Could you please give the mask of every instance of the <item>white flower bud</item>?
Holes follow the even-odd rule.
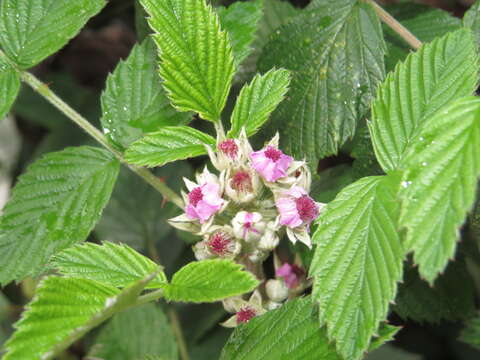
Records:
[[[265,308],[269,311],[277,309],[281,307],[282,305],[282,303],[280,303],[270,300],[265,303]]]
[[[266,286],[266,292],[268,297],[273,301],[279,303],[285,300],[288,296],[288,288],[283,280],[271,279],[267,281]]]
[[[277,234],[277,229],[278,225],[274,222],[268,222],[267,227],[263,236],[260,240],[258,246],[258,248],[262,250],[267,252],[271,251],[278,246],[280,240],[278,235]]]

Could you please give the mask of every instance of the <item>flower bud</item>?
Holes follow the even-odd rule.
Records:
[[[267,281],[266,286],[266,292],[268,297],[273,301],[279,303],[285,300],[288,296],[288,288],[285,283],[286,282],[279,280],[275,279],[271,279]]]
[[[271,251],[277,247],[279,243],[279,237],[277,234],[277,225],[273,222],[269,222],[263,236],[260,240],[258,246],[259,249],[267,252]]]

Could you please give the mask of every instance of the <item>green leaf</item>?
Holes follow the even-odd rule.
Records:
[[[453,321],[462,320],[470,317],[474,313],[475,307],[474,301],[475,297],[474,286],[463,261],[458,260],[449,264],[444,274],[438,277],[433,287],[430,287],[425,281],[421,280],[416,269],[412,267],[406,271],[403,282],[400,286],[393,310],[404,320],[411,320],[422,323],[422,322],[437,323],[443,320]]]
[[[380,23],[370,4],[353,0],[341,0],[333,2],[328,0],[316,0],[310,4],[308,8],[274,33],[264,50],[259,62],[259,69],[265,71],[275,66],[291,70],[293,74],[288,97],[279,107],[272,127],[279,130],[285,149],[294,156],[301,158],[307,156],[313,167],[318,159],[338,152],[339,148],[345,141],[353,136],[358,120],[363,117],[368,109],[377,85],[384,77],[384,58],[385,48]]]
[[[462,29],[435,40],[431,43],[425,45],[416,53],[409,55],[404,63],[397,66],[394,73],[390,73],[384,83],[380,86],[377,97],[372,106],[372,120],[369,127],[377,159],[384,170],[388,172],[398,167],[404,156],[405,152],[417,131],[419,127],[441,107],[451,101],[473,93],[477,87],[478,57],[476,53],[472,35],[469,30]]]
[[[480,99],[473,97],[468,97],[458,100],[443,108],[427,119],[412,142],[404,159],[402,165],[406,170],[403,176],[401,196],[403,200],[400,223],[407,230],[404,242],[407,251],[414,251],[414,262],[419,265],[419,272],[422,277],[432,284],[434,279],[445,267],[449,259],[453,257],[458,239],[458,232],[474,202],[477,180],[480,174],[480,156],[477,150],[480,148]]]
[[[284,98],[288,90],[288,86],[290,82],[290,75],[289,71],[283,69],[275,70],[273,69],[263,75],[257,74],[251,82],[243,87],[237,99],[231,118],[231,128],[227,135],[230,137],[238,137],[243,127],[245,127],[248,138],[257,132],[268,119],[270,115]]]
[[[463,25],[471,29],[473,33],[476,40],[477,46],[480,46],[480,1],[477,0],[465,13],[463,20]]]
[[[378,335],[372,339],[372,341],[369,348],[369,352],[375,350],[379,348],[387,342],[394,340],[395,335],[403,328],[395,326],[394,326],[384,323],[379,326]]]
[[[0,256],[2,260],[0,271],[0,283],[5,284],[13,280],[21,280],[27,276],[39,274],[51,255],[78,242],[84,241],[100,217],[103,208],[109,200],[119,169],[119,162],[108,152],[98,148],[83,146],[49,154],[32,164],[20,178],[13,190],[12,197],[5,207],[3,215],[0,219]]]
[[[163,1],[149,0],[140,0],[150,17],[148,22],[155,32],[154,39],[159,47],[161,60],[160,67],[160,74],[164,81],[164,86],[174,106],[181,111],[193,111],[199,113],[201,118],[215,122],[219,122],[221,112],[225,105],[235,70],[231,46],[226,32],[221,30],[218,17],[210,5],[205,4],[205,0],[167,0]]]
[[[148,134],[141,139],[133,143],[126,151],[125,157],[128,162],[138,165],[151,167],[160,166],[173,161],[199,156],[207,153],[205,145],[215,146],[216,142],[215,139],[209,135],[188,126],[167,126],[156,132]]]
[[[467,325],[463,330],[459,339],[467,343],[480,350],[480,314],[478,314],[478,315],[467,322]]]
[[[23,69],[32,67],[60,49],[72,38],[77,34],[90,18],[98,13],[106,4],[105,0],[70,0],[66,1],[50,0],[3,0],[0,4],[0,44],[7,56]]]
[[[19,74],[8,62],[4,57],[0,55],[0,91],[2,92],[2,96],[0,98],[0,122],[10,110],[20,90],[21,83]]]
[[[192,262],[185,266],[175,273],[170,283],[165,286],[165,298],[171,301],[198,302],[214,302],[222,299],[247,293],[255,289],[259,282],[250,272],[242,271],[242,266],[229,260],[221,260],[215,259]]]
[[[305,359],[338,360],[342,359],[336,354],[334,345],[330,344],[323,329],[319,329],[315,311],[310,296],[289,301],[278,309],[270,311],[263,315],[252,319],[247,323],[236,328],[223,349],[221,360],[267,360],[274,359],[278,360]]]
[[[7,353],[3,360],[14,360],[18,359],[27,360],[49,360],[86,334],[90,330],[109,318],[116,313],[132,306],[145,285],[157,274],[154,273],[120,292],[116,288],[105,285],[92,280],[75,278],[65,278],[54,276],[46,277],[40,284],[33,300],[27,307],[21,318],[15,325],[16,331],[6,344]]]
[[[417,37],[421,42],[431,42],[436,38],[461,28],[461,20],[446,11],[421,4],[411,3],[401,3],[385,7],[386,10],[398,21]],[[409,45],[394,31],[388,26],[385,23],[383,27],[387,46],[387,52],[386,63],[387,71],[393,70],[395,66],[399,61],[403,61],[411,51]]]
[[[264,46],[268,41],[272,33],[279,27],[287,22],[296,15],[300,13],[300,9],[296,9],[289,2],[281,0],[263,0],[263,13],[257,27],[258,29],[255,39],[252,45],[252,52],[248,58],[242,63],[242,65],[238,71],[236,77],[240,82],[247,82],[255,76],[257,72],[257,62]]]
[[[90,351],[89,357],[103,359],[128,360],[141,360],[147,357],[173,360],[178,358],[177,346],[169,324],[163,312],[160,307],[153,304],[146,304],[115,315],[101,331],[96,339],[95,344]]]
[[[133,282],[155,271],[160,266],[148,258],[140,254],[126,245],[114,244],[110,242],[105,242],[101,245],[87,243],[76,245],[65,250],[54,256],[51,261],[51,266],[57,269],[63,276],[83,278],[97,281],[109,285],[122,288],[127,286]],[[166,284],[167,280],[163,272],[159,272],[157,276],[149,282],[147,289],[159,288]]]
[[[221,6],[217,8],[217,10],[222,28],[227,31],[232,47],[235,65],[238,67],[243,60],[249,56],[252,51],[251,45],[255,39],[258,27],[258,23],[262,16],[262,0],[255,0],[253,1],[232,3],[228,8]]]
[[[389,303],[394,300],[397,288],[397,282],[401,280],[404,252],[397,229],[397,221],[400,209],[396,197],[401,177],[393,174],[388,176],[368,177],[361,179],[347,187],[337,195],[336,199],[328,205],[319,218],[317,231],[313,234],[313,239],[317,246],[314,258],[310,268],[310,276],[314,278],[313,298],[319,305],[321,326],[326,325],[329,338],[336,341],[338,352],[346,359],[359,359],[369,347],[372,336],[376,334],[380,322],[386,319]]]
[[[157,56],[154,41],[148,38],[140,45],[136,45],[126,61],[121,62],[107,80],[106,88],[101,97],[103,114],[101,120],[104,132],[109,140],[123,150],[145,133],[157,130],[164,126],[170,126],[187,124],[191,119],[192,113],[179,113],[171,105],[166,95],[157,72],[156,60]]]

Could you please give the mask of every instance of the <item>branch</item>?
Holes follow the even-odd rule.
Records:
[[[392,29],[414,49],[417,50],[422,46],[422,42],[417,38],[406,28],[394,18],[392,16],[373,0],[364,0],[365,2],[371,4],[380,19]]]
[[[128,164],[123,157],[122,153],[120,152],[111,145],[100,131],[81,115],[73,109],[54,93],[47,85],[43,83],[30,72],[20,72],[23,81],[26,83],[53,105],[66,116],[74,122],[104,147],[112,153],[118,159],[131,170],[151,185],[167,199],[179,207],[183,209],[184,205],[182,198],[162,181],[145,168],[140,167]]]

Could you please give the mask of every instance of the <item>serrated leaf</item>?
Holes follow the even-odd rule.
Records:
[[[379,326],[380,327],[378,331],[378,336],[374,337],[371,342],[369,349],[369,353],[370,352],[379,348],[385,344],[387,342],[394,340],[395,335],[401,330],[401,327],[391,325],[384,323]]]
[[[313,166],[318,159],[336,153],[341,145],[354,134],[357,122],[367,111],[377,85],[384,77],[384,57],[385,47],[379,20],[370,5],[356,0],[342,0],[333,2],[328,0],[316,0],[304,11],[274,33],[265,48],[258,64],[261,71],[265,71],[275,66],[291,70],[293,75],[288,97],[279,107],[278,111],[274,114],[275,122],[272,126],[279,130],[283,144],[288,152],[299,158],[307,157]]]
[[[178,359],[178,354],[176,342],[169,325],[166,317],[160,307],[153,304],[146,304],[115,315],[101,331],[96,339],[95,344],[90,351],[89,357],[101,359],[130,360],[141,360],[146,358],[171,360]]]
[[[477,314],[477,316],[472,318],[467,323],[467,325],[463,330],[459,339],[467,343],[480,350],[480,314]]]
[[[230,41],[232,47],[235,65],[238,67],[250,54],[253,50],[251,46],[255,39],[258,27],[258,23],[262,16],[262,0],[253,0],[255,1],[241,2],[236,2],[232,4],[227,8],[223,6],[218,7],[217,10],[222,28],[227,31]]]
[[[391,6],[387,6],[386,9],[392,16],[404,26],[422,42],[431,42],[436,38],[461,28],[461,20],[446,11],[421,4],[411,3],[400,3]],[[396,64],[400,61],[404,60],[411,51],[409,45],[394,31],[388,26],[385,23],[383,27],[387,46],[387,50],[386,65],[387,71],[393,70]]]
[[[384,171],[389,172],[398,167],[404,156],[405,152],[419,128],[430,117],[441,107],[458,98],[472,94],[476,90],[479,58],[476,53],[472,35],[468,29],[462,29],[435,40],[431,43],[425,45],[416,53],[409,55],[404,63],[397,66],[394,73],[390,73],[385,81],[380,87],[376,98],[372,106],[372,119],[369,128],[377,158]]]
[[[215,259],[192,262],[183,267],[174,274],[170,284],[166,285],[164,295],[167,300],[174,301],[193,302],[197,303],[202,302],[214,302],[222,299],[247,293],[255,289],[259,282],[250,272],[242,270],[242,266],[229,260],[223,260]]]
[[[128,162],[137,165],[153,167],[160,166],[173,161],[199,156],[207,153],[205,145],[215,146],[216,142],[214,138],[209,135],[190,127],[184,126],[167,126],[156,132],[150,133],[132,144],[125,153],[125,157]]]
[[[7,353],[3,360],[14,360],[18,359],[27,360],[49,360],[86,334],[90,330],[109,318],[116,313],[133,305],[138,296],[146,285],[157,273],[153,273],[121,291],[115,288],[92,280],[75,278],[65,278],[54,276],[47,277],[40,283],[33,301],[27,307],[21,318],[15,325],[16,331],[6,345]]]
[[[7,56],[23,69],[32,67],[60,49],[72,38],[77,34],[90,18],[98,13],[106,4],[105,0],[70,0],[66,1],[50,0],[3,0],[0,4],[0,44]]]
[[[0,122],[9,111],[15,100],[19,92],[21,84],[20,80],[20,76],[18,72],[8,63],[4,57],[0,55],[0,91],[2,92],[2,96],[0,98]]]
[[[296,15],[300,13],[300,9],[297,9],[287,1],[279,0],[262,0],[263,4],[263,15],[258,23],[256,36],[254,41],[251,46],[252,48],[252,52],[248,58],[242,63],[242,65],[238,71],[236,77],[239,81],[244,82],[248,81],[256,75],[257,69],[257,61],[261,53],[264,46],[268,41],[272,33],[279,27],[287,22]]]
[[[401,196],[403,198],[400,225],[407,229],[404,243],[407,250],[414,252],[414,262],[419,265],[419,274],[432,284],[437,275],[444,269],[448,261],[454,254],[460,226],[464,223],[467,213],[473,205],[478,178],[480,174],[480,156],[477,151],[480,147],[480,99],[473,97],[467,97],[455,101],[428,118],[410,145],[402,165],[406,170],[403,176]]]
[[[443,320],[451,321],[455,321],[469,318],[474,313],[475,307],[474,301],[475,297],[474,285],[469,275],[464,262],[459,260],[450,263],[443,275],[439,276],[432,288],[419,277],[417,270],[413,267],[407,270],[403,282],[400,286],[393,310],[404,320],[411,320],[422,323],[422,322],[437,323]]]
[[[149,38],[141,44],[134,47],[127,60],[120,62],[113,73],[107,80],[106,88],[101,97],[103,114],[101,121],[105,134],[109,140],[123,150],[145,133],[157,130],[164,126],[185,125],[192,119],[192,113],[179,113],[171,105],[166,95],[157,72],[157,55],[154,42]]]
[[[63,276],[81,278],[93,280],[116,287],[122,288],[127,286],[133,282],[155,271],[160,266],[148,258],[142,255],[126,245],[114,244],[110,242],[105,242],[101,245],[87,243],[76,245],[65,250],[54,256],[51,261],[51,266],[57,269]],[[161,287],[168,282],[163,271],[158,273],[156,277],[150,281],[146,288],[152,289]]]
[[[474,35],[476,40],[477,46],[480,46],[480,1],[477,0],[469,9],[465,12],[463,20],[463,25],[471,29]]]
[[[193,111],[199,113],[200,117],[208,121],[218,122],[229,92],[235,70],[232,50],[227,33],[221,29],[218,17],[210,5],[206,4],[205,0],[167,0],[163,1],[149,0],[140,0],[150,17],[148,22],[155,32],[154,39],[158,46],[161,58],[160,67],[160,76],[165,80],[163,84],[174,106],[181,111]]]
[[[380,322],[385,320],[390,302],[394,300],[398,282],[402,276],[402,267],[404,252],[397,229],[397,222],[400,209],[396,198],[400,177],[397,173],[387,176],[369,177],[361,179],[347,187],[339,193],[333,202],[329,203],[319,219],[317,231],[313,234],[313,239],[317,246],[314,258],[310,268],[310,276],[314,278],[313,293],[313,300],[319,304],[320,325],[326,325],[329,338],[335,340],[338,352],[346,359],[359,359],[369,347],[372,336],[376,334]]]
[[[4,213],[0,220],[0,255],[2,262],[0,269],[0,284],[6,284],[13,280],[19,281],[30,275],[37,275],[43,270],[43,266],[54,253],[78,242],[84,241],[100,217],[102,211],[109,199],[119,170],[119,162],[108,152],[98,148],[83,146],[48,154],[31,165],[20,178],[13,190],[12,196],[4,209]]]
[[[288,86],[290,82],[290,72],[283,69],[275,70],[273,69],[263,75],[257,74],[250,83],[242,88],[238,97],[231,117],[231,128],[227,135],[230,137],[239,137],[242,127],[245,127],[248,138],[255,134],[268,119],[271,114],[284,98],[288,90]]]
[[[330,344],[323,329],[319,329],[315,310],[310,297],[290,300],[278,309],[269,312],[259,317],[254,318],[247,323],[236,328],[222,351],[221,360],[267,360],[274,359],[278,360],[305,359],[338,360],[342,359],[336,354],[334,345]]]

